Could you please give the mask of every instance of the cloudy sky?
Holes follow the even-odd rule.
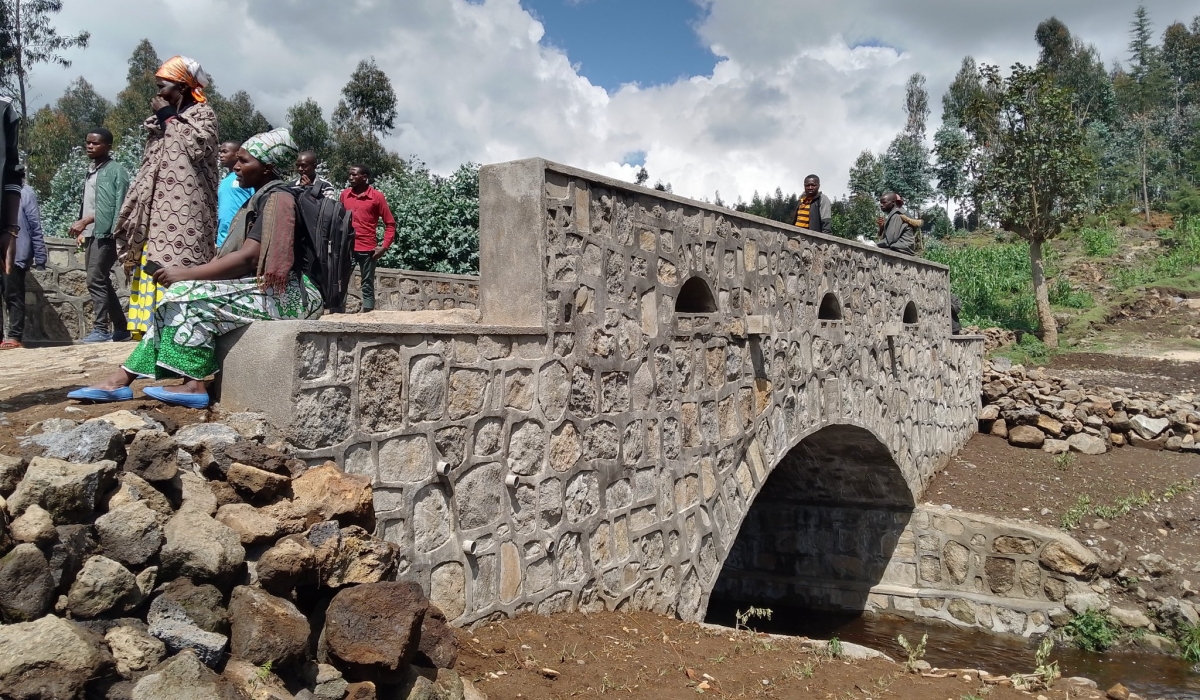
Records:
[[[388,144],[404,155],[415,154],[443,173],[468,160],[485,163],[539,156],[630,180],[643,162],[654,180],[670,181],[677,193],[699,198],[749,198],[753,191],[797,190],[807,172],[821,174],[827,193],[843,193],[850,164],[863,148],[882,150],[902,125],[903,82],[915,71],[928,76],[934,127],[939,119],[941,96],[965,54],[999,65],[1036,60],[1035,24],[1053,14],[1098,48],[1106,62],[1125,58],[1129,22],[1137,3],[1120,0],[842,0],[820,3],[810,0],[338,0],[67,0],[56,24],[64,31],[87,29],[93,34],[90,49],[71,52],[71,69],[40,66],[34,76],[34,92],[42,103],[56,98],[68,82],[81,75],[111,98],[124,86],[127,58],[140,39],[149,38],[163,58],[179,52],[200,60],[225,94],[246,88],[269,119],[282,126],[287,106],[312,96],[330,113],[342,86],[359,60],[372,55],[392,80],[399,102],[398,128]],[[1200,13],[1196,0],[1155,0],[1148,4],[1158,34],[1170,23]]]

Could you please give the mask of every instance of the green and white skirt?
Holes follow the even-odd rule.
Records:
[[[256,277],[214,281],[186,281],[175,283],[164,291],[152,314],[152,321],[140,342],[123,365],[128,372],[143,377],[159,379],[174,377],[202,380],[215,375],[219,368],[216,358],[216,343],[220,336],[258,320],[309,319],[320,315],[322,303],[319,291],[307,277],[293,273],[283,294],[260,288]]]

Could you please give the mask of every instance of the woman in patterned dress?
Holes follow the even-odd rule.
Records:
[[[145,394],[166,403],[202,409],[210,404],[206,380],[219,370],[216,357],[217,338],[255,320],[316,318],[322,307],[320,292],[302,272],[306,248],[294,234],[296,223],[295,199],[280,179],[280,171],[295,159],[297,149],[287,129],[279,129],[249,138],[240,150],[235,168],[241,187],[253,187],[257,193],[236,214],[228,236],[216,258],[209,263],[193,266],[174,265],[154,271],[154,281],[166,290],[154,311],[146,334],[122,366],[99,384],[71,392],[67,397],[100,403],[133,399],[132,383],[138,378],[182,377],[182,384],[168,387],[145,387]]]
[[[132,285],[127,326],[136,339],[149,328],[153,311],[163,292],[145,265],[194,267],[209,262],[215,255],[217,186],[219,179],[217,156],[219,141],[216,116],[202,91],[210,80],[198,62],[178,55],[165,62],[156,73],[160,92],[150,101],[154,114],[142,125],[148,135],[142,163],[133,180],[114,229],[120,259]]]

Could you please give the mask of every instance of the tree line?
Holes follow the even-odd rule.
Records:
[[[384,193],[397,218],[397,243],[381,261],[386,266],[450,273],[474,273],[478,265],[478,165],[466,163],[449,176],[436,175],[415,157],[405,159],[382,143],[395,129],[397,99],[389,78],[372,59],[365,59],[352,72],[328,121],[320,104],[310,98],[288,108],[285,121],[300,149],[315,151],[323,162],[322,174],[335,183],[345,183],[352,165],[365,165],[373,172],[376,187]],[[40,196],[46,230],[51,235],[65,236],[68,226],[78,218],[88,163],[81,147],[88,132],[100,125],[114,133],[114,157],[132,173],[140,165],[144,135],[140,127],[149,114],[149,102],[158,91],[155,73],[163,61],[149,40],[140,41],[127,62],[126,86],[111,100],[102,95],[83,77],[76,78],[58,99],[28,115],[31,72],[38,64],[71,65],[61,54],[68,48],[87,48],[89,34],[60,35],[51,20],[62,9],[62,0],[0,0],[0,90],[23,115],[21,142],[29,183]],[[226,96],[214,82],[205,88],[207,99],[217,116],[221,140],[241,141],[274,127],[245,89]]]

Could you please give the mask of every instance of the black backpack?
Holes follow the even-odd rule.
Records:
[[[297,215],[297,236],[306,250],[304,272],[320,290],[325,311],[335,313],[343,312],[352,270],[354,235],[351,213],[346,210],[339,200],[326,198],[318,181],[309,187],[294,185],[285,186],[296,197]]]

